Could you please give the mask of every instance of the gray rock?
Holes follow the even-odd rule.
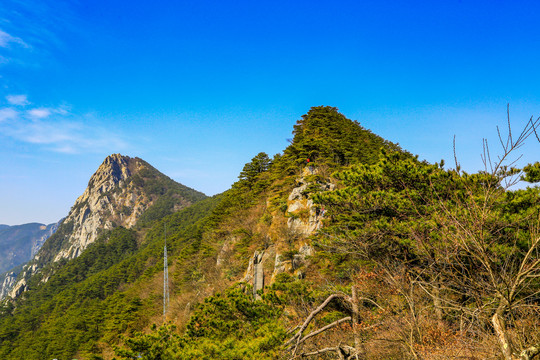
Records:
[[[317,210],[313,204],[312,200],[303,195],[305,191],[310,184],[305,181],[304,177],[297,180],[298,186],[293,189],[289,195],[288,200],[288,206],[287,211],[293,215],[302,211],[308,211],[309,215],[308,219],[303,219],[299,217],[290,217],[287,223],[290,230],[303,235],[308,236],[312,234],[322,226],[322,220],[324,216],[324,211]],[[323,183],[319,185],[322,191],[334,191],[335,185],[331,183]],[[311,171],[304,169],[304,176],[308,175],[312,173],[317,173],[317,168]]]

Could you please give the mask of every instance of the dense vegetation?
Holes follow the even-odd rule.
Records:
[[[400,150],[397,146],[361,127],[359,123],[348,119],[332,107],[314,107],[295,124],[293,133],[294,137],[290,146],[285,150],[285,154],[300,160],[304,159],[337,165],[347,165],[358,162],[368,164],[374,163],[377,159],[381,148],[386,147],[395,150]]]
[[[380,281],[401,294],[409,307],[400,311],[400,317],[409,320],[401,339],[412,356],[426,356],[437,351],[443,359],[460,352],[479,357],[497,356],[500,352],[508,359],[519,356],[525,360],[527,351],[534,349],[540,338],[537,328],[539,282],[535,280],[538,275],[538,225],[540,209],[540,192],[538,188],[505,192],[500,182],[516,170],[501,171],[496,175],[487,173],[469,174],[443,170],[440,166],[399,160],[396,156],[384,157],[376,167],[354,167],[335,176],[343,181],[344,187],[336,192],[318,195],[316,201],[326,206],[330,215],[329,225],[319,237],[320,257],[326,260],[332,273],[351,280],[367,268],[379,273]],[[385,307],[391,306],[386,298],[377,297],[377,301]],[[446,344],[446,350],[437,349],[441,344]],[[382,323],[391,324],[385,318]]]
[[[182,202],[194,203],[207,197],[200,192],[178,183],[164,175],[143,160],[135,158],[144,164],[144,168],[137,173],[130,177],[130,181],[151,197],[157,199],[153,205],[142,214],[138,222],[139,227],[147,226],[153,222],[173,213],[176,207]]]
[[[235,286],[208,298],[198,305],[187,325],[185,334],[181,337],[175,330],[174,325],[167,325],[157,329],[153,327],[154,333],[148,334],[138,333],[127,341],[130,350],[118,350],[117,354],[124,359],[131,359],[143,354],[145,358],[162,359],[254,359],[272,359],[277,355],[276,351],[284,339],[286,331],[278,320],[283,308],[267,301],[254,301],[244,287]]]
[[[159,291],[147,292],[145,283],[162,270],[162,258],[164,234],[163,230],[166,223],[170,255],[177,261],[187,260],[198,249],[201,237],[202,218],[209,213],[219,198],[210,198],[163,219],[147,232],[141,244],[138,240],[139,235],[132,230],[118,228],[102,235],[99,240],[89,246],[82,255],[75,259],[55,264],[54,275],[44,284],[38,275],[32,278],[27,292],[13,303],[9,303],[4,307],[0,321],[1,357],[9,359],[49,359],[55,357],[59,359],[70,359],[77,354],[85,358],[101,353],[100,343],[114,345],[119,339],[119,335],[145,326],[148,317],[159,312]]]
[[[78,258],[59,265],[47,283],[36,277],[25,295],[4,307],[0,320],[0,354],[3,358],[68,359],[74,356],[98,359],[274,359],[278,358],[357,359],[422,359],[477,358],[532,359],[540,353],[535,344],[540,344],[540,189],[536,187],[510,191],[506,185],[520,179],[533,183],[540,180],[538,163],[525,166],[523,171],[506,165],[523,142],[535,132],[538,122],[529,123],[517,140],[508,135],[498,162],[486,162],[486,170],[472,174],[421,161],[350,120],[331,107],[314,107],[296,123],[289,148],[272,158],[261,152],[245,165],[236,183],[225,193],[176,212],[164,201],[133,230],[119,228],[104,235]],[[255,298],[246,271],[254,254],[261,254],[273,248],[282,268]],[[172,303],[166,318],[162,316],[162,248],[165,227],[169,250]],[[291,231],[290,221],[316,217],[325,225],[316,233],[308,235]],[[301,195],[313,203],[313,211],[293,212],[289,193],[303,183]],[[302,258],[299,249],[309,243],[316,249],[314,255]]]

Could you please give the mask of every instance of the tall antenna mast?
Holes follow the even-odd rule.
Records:
[[[165,226],[165,232],[164,253],[164,284],[163,305],[163,313],[164,319],[169,306],[169,288],[168,267],[167,253],[166,236],[167,238],[166,229],[166,223]]]

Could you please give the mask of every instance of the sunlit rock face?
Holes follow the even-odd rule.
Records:
[[[288,220],[288,225],[289,229],[297,233],[307,236],[311,235],[322,226],[322,220],[324,216],[324,208],[320,209],[314,206],[313,201],[305,193],[310,183],[305,180],[305,176],[318,173],[316,169],[310,170],[307,167],[302,174],[304,175],[296,180],[297,186],[293,189],[289,195],[287,203],[288,205],[287,212],[292,215]],[[334,190],[336,184],[328,183],[317,183],[317,185],[321,190],[326,191]]]
[[[16,278],[16,274],[13,272],[9,272],[3,275],[3,279],[0,284],[0,299],[4,298],[9,292],[13,287],[15,284]]]
[[[85,191],[76,201],[69,214],[63,222],[73,227],[68,240],[68,245],[60,250],[54,258],[54,262],[64,258],[70,259],[79,256],[88,245],[94,242],[102,231],[111,229],[117,226],[122,226],[128,228],[134,226],[140,216],[153,202],[151,196],[139,189],[137,184],[129,180],[133,175],[138,174],[149,165],[137,158],[132,158],[118,154],[113,154],[106,158],[91,178]]]
[[[16,281],[11,278],[5,280],[9,286],[3,292],[14,298],[26,290],[27,279],[39,272],[48,264],[58,262],[63,259],[68,260],[78,257],[88,246],[96,241],[103,232],[120,226],[127,228],[135,226],[145,212],[161,198],[167,198],[172,211],[177,211],[205,197],[205,195],[175,182],[158,171],[142,159],[114,154],[106,158],[89,180],[88,185],[83,193],[75,202],[66,218],[61,223],[56,232],[22,269]],[[43,274],[42,281],[46,281],[51,274]]]
[[[63,219],[58,222],[58,223],[47,225],[48,226],[42,225],[40,228],[43,232],[40,236],[33,240],[31,250],[31,257],[34,257],[45,242],[48,238],[54,234],[63,220]]]

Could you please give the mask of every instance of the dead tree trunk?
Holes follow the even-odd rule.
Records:
[[[360,324],[359,303],[360,300],[370,301],[380,308],[380,306],[371,300],[358,297],[357,290],[354,284],[351,289],[351,296],[339,293],[332,294],[315,309],[311,312],[303,323],[292,337],[285,344],[290,352],[290,359],[303,358],[329,352],[335,352],[339,359],[347,360],[354,359],[360,359],[362,355],[362,343],[360,337],[359,322]],[[307,340],[321,334],[330,329],[344,322],[351,322],[353,336],[354,346],[349,346],[340,344],[334,347],[328,347],[309,352],[303,352],[299,349]],[[326,308],[334,299],[344,302],[351,311],[351,315],[335,321],[306,335],[302,335],[314,318]]]

